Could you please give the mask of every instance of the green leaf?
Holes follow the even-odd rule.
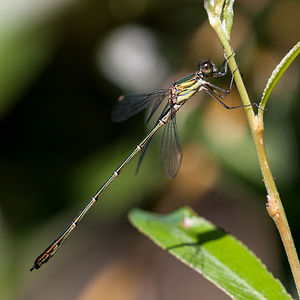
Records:
[[[196,215],[190,208],[184,207],[170,214],[163,216],[147,212],[137,209],[131,211],[129,217],[132,224],[151,239],[158,245],[195,270],[211,281],[217,286],[234,299],[292,299],[278,280],[273,277],[256,257],[243,245],[233,237],[216,227],[211,223]]]
[[[296,58],[300,51],[300,42],[298,42],[287,54],[281,61],[274,70],[271,75],[264,90],[260,103],[260,106],[263,110],[272,91],[276,85],[276,84],[283,74],[288,67],[293,61]]]
[[[228,40],[229,42],[233,23],[233,6],[234,0],[208,0],[204,1],[204,6],[207,12],[210,24],[218,34],[219,36],[221,31],[224,35],[225,35],[227,40]]]

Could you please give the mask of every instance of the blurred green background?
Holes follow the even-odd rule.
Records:
[[[294,294],[294,286],[278,235],[265,209],[266,195],[243,110],[228,111],[204,94],[196,95],[177,115],[178,127],[184,155],[181,170],[174,180],[165,179],[159,160],[159,135],[154,138],[138,175],[135,174],[137,158],[128,166],[110,187],[53,259],[37,271],[29,272],[34,260],[65,228],[76,214],[143,137],[152,126],[145,125],[141,114],[123,123],[115,124],[110,121],[110,112],[119,95],[126,92],[150,91],[168,86],[175,81],[195,71],[199,60],[209,58],[220,66],[224,59],[221,45],[208,23],[202,1],[114,0],[44,0],[2,0],[0,6],[0,180],[0,299],[81,299],[230,299],[200,276],[164,253],[130,226],[125,215],[134,205],[165,214],[183,205],[190,205],[200,214],[243,241],[285,285]],[[299,16],[300,2],[295,0],[278,1],[242,0],[235,3],[235,13],[232,37],[232,44],[251,99],[258,103],[268,77],[285,54],[298,42],[300,35]],[[299,186],[300,102],[299,57],[290,67],[272,94],[265,115],[265,138],[271,166],[285,207],[297,248],[300,249]],[[237,105],[240,99],[234,90],[227,99],[227,105]],[[215,82],[221,86],[228,87],[229,77]]]

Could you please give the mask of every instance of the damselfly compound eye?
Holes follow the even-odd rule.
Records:
[[[203,73],[204,75],[208,76],[214,73],[215,71],[216,73],[216,68],[214,64],[211,61],[207,60],[201,60],[198,65],[198,67],[199,71]]]

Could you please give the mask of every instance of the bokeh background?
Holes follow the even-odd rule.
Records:
[[[265,209],[266,195],[243,109],[228,111],[204,94],[194,96],[177,115],[178,126],[183,152],[182,168],[174,180],[166,180],[160,166],[159,155],[160,133],[154,138],[138,175],[136,171],[137,159],[131,162],[104,194],[52,260],[37,271],[29,272],[34,260],[65,228],[77,213],[150,129],[152,125],[145,125],[141,114],[123,123],[115,124],[111,122],[110,113],[119,95],[128,92],[149,91],[166,87],[175,81],[195,71],[199,60],[209,58],[220,66],[224,59],[221,45],[208,23],[202,1],[114,0],[0,0],[0,7],[0,237],[0,298],[26,300],[159,299],[230,299],[213,285],[154,245],[132,227],[127,220],[127,212],[134,206],[161,213],[166,213],[184,205],[191,205],[198,213],[243,241],[285,285],[290,293],[295,294],[292,278],[277,232]],[[258,103],[268,77],[285,54],[298,42],[300,35],[299,17],[300,1],[236,0],[232,44],[251,99]],[[299,180],[300,108],[299,57],[289,68],[272,94],[265,115],[265,138],[271,166],[285,207],[297,248],[300,249],[300,191]],[[238,94],[234,90],[226,100],[229,105],[239,105]],[[227,87],[230,77],[216,81],[219,86]]]

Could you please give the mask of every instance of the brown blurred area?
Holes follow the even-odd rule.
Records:
[[[120,124],[111,123],[110,113],[115,102],[122,93],[148,91],[166,87],[196,70],[199,60],[209,58],[220,68],[224,59],[222,47],[216,35],[210,27],[201,1],[95,0],[66,0],[52,1],[22,0],[12,1],[4,0],[0,7],[0,174],[1,178],[0,199],[0,298],[25,300],[72,299],[82,300],[103,299],[142,300],[165,299],[230,299],[226,295],[201,276],[160,249],[130,225],[127,219],[128,210],[136,206],[160,213],[167,213],[187,204],[199,214],[239,239],[257,255],[272,273],[284,283],[290,293],[294,293],[293,282],[277,232],[265,209],[266,194],[243,109],[229,111],[203,93],[193,97],[177,115],[178,129],[183,152],[182,167],[174,180],[166,180],[160,166],[159,146],[161,133],[154,137],[138,175],[135,175],[137,160],[132,161],[105,193],[54,257],[38,271],[28,272],[34,260],[64,229],[77,213],[151,128],[152,124],[145,126],[142,114]],[[273,70],[288,51],[299,41],[300,31],[299,20],[300,2],[295,0],[277,1],[244,0],[235,2],[232,46],[251,100],[258,104],[266,83]],[[300,249],[299,196],[299,183],[300,108],[299,57],[288,69],[271,95],[265,115],[265,137],[271,167],[283,201],[297,248]],[[234,89],[226,99],[227,105],[238,105],[240,100]],[[227,88],[230,80],[229,75],[226,79],[215,79],[214,84]]]

